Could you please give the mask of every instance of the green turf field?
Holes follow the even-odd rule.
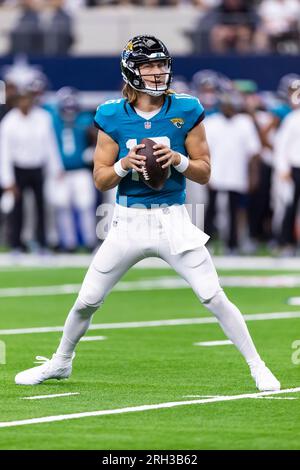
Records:
[[[0,364],[0,449],[300,449],[300,392],[272,394],[266,398],[242,396],[257,392],[244,361],[232,345],[209,347],[193,345],[198,342],[226,339],[217,323],[164,325],[152,326],[138,323],[135,328],[124,325],[114,328],[102,328],[91,330],[87,336],[105,336],[106,340],[81,342],[78,347],[72,377],[67,381],[52,381],[36,387],[14,386],[14,375],[25,368],[32,367],[36,355],[49,356],[55,351],[61,332],[40,332],[24,333],[23,328],[58,327],[63,325],[67,312],[76,297],[75,293],[64,295],[17,295],[10,297],[2,289],[81,284],[85,269],[24,269],[0,270],[0,339],[6,348],[6,364]],[[132,289],[112,292],[93,320],[93,324],[105,324],[205,318],[211,316],[199,302],[191,290],[184,288],[141,290],[133,285]],[[248,326],[264,359],[280,380],[283,389],[300,388],[300,365],[292,363],[292,342],[300,339],[299,318],[268,319],[249,321]],[[299,288],[265,288],[262,281],[262,288],[232,287],[224,289],[245,314],[284,312],[299,312],[300,308],[287,305],[287,298],[299,295]],[[155,280],[176,275],[170,270],[149,269],[145,270],[131,270],[122,281]],[[224,271],[221,276],[259,276],[263,278],[284,272]],[[187,401],[185,405],[132,411],[126,412],[123,408],[162,404]],[[72,414],[96,412],[103,410],[121,410],[118,414],[91,416],[70,419]],[[23,400],[29,396],[59,394],[76,392],[76,395],[36,400]],[[54,422],[18,425],[20,421],[53,416]],[[239,396],[239,399],[212,401],[207,396]],[[19,334],[7,334],[10,329],[17,329]],[[64,420],[56,421],[58,416],[63,416]],[[202,403],[189,403],[201,399]],[[8,422],[15,425],[7,428]]]

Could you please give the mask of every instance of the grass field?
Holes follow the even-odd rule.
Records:
[[[217,323],[206,322],[205,318],[212,318],[189,288],[141,289],[135,281],[156,281],[162,278],[178,278],[172,271],[159,269],[131,270],[122,281],[126,283],[126,290],[115,289],[93,319],[93,324],[106,324],[89,331],[88,336],[105,336],[105,340],[81,342],[78,347],[72,377],[66,381],[52,381],[36,387],[14,386],[14,376],[19,371],[32,366],[36,355],[50,356],[55,350],[61,335],[60,331],[40,332],[24,332],[23,328],[61,327],[77,294],[31,294],[21,290],[10,293],[9,289],[80,284],[86,270],[77,268],[41,269],[0,269],[0,338],[6,348],[6,364],[0,364],[0,449],[300,449],[300,391],[262,396],[258,394],[247,367],[233,345],[207,347],[193,345],[199,342],[226,339]],[[225,278],[232,276],[260,276],[262,287],[226,287],[226,292],[245,314],[254,315],[247,324],[264,359],[280,380],[283,389],[300,388],[300,366],[292,362],[292,342],[300,339],[299,318],[270,319],[266,314],[261,321],[254,317],[256,313],[299,312],[299,308],[287,305],[287,298],[299,295],[299,288],[263,287],[263,281],[271,276],[289,273],[281,271],[228,271],[219,272]],[[73,395],[25,401],[26,397],[74,392]],[[165,325],[158,322],[169,320],[191,319],[190,324]],[[19,421],[52,416],[54,421],[33,423],[26,421],[22,426]],[[100,412],[105,410],[119,410],[119,412],[91,416],[90,412]],[[172,403],[179,406],[162,405],[148,410],[149,405]],[[157,320],[156,326],[142,323]],[[204,319],[201,325],[192,320]],[[128,322],[139,322],[134,325],[123,325]],[[79,414],[78,419],[71,419],[73,414]],[[57,421],[57,416],[63,416],[65,420]],[[208,396],[221,397],[214,400]],[[255,396],[244,397],[247,393]],[[85,412],[89,416],[79,416]]]

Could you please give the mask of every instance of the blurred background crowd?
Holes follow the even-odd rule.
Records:
[[[90,17],[96,13],[99,17],[99,30],[108,14],[106,10],[112,10],[116,17],[121,10],[131,11],[133,16],[136,10],[142,11],[146,8],[152,10],[153,22],[158,19],[163,9],[169,17],[168,26],[169,31],[179,26],[179,38],[186,42],[186,52],[197,54],[205,52],[222,54],[232,52],[243,54],[251,52],[260,53],[270,52],[295,54],[299,53],[300,35],[300,0],[135,0],[0,0],[0,8],[5,11],[11,28],[6,29],[7,21],[3,26],[2,36],[7,35],[6,49],[14,53],[18,52],[48,54],[67,54],[76,48],[77,35],[75,29],[83,27],[84,19],[83,10],[90,10]],[[178,20],[174,22],[176,15]]]
[[[167,43],[174,58],[175,72],[172,88],[179,93],[188,93],[199,97],[206,111],[205,126],[212,159],[212,173],[210,183],[203,187],[187,181],[187,202],[190,206],[193,221],[211,235],[210,247],[218,253],[296,255],[298,251],[300,232],[298,205],[300,194],[300,89],[299,43],[300,0],[266,0],[250,2],[245,0],[118,1],[0,0],[0,86],[0,250],[33,253],[92,251],[105,236],[108,225],[101,225],[105,203],[114,201],[114,190],[101,194],[95,190],[92,177],[93,153],[97,137],[93,121],[96,108],[100,103],[120,96],[121,80],[117,57],[130,36],[139,32],[156,34]],[[287,56],[296,58],[294,62],[284,62]],[[83,58],[88,55],[95,56],[94,61]]]

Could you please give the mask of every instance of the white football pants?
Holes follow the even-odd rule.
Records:
[[[114,286],[130,267],[146,257],[159,257],[166,261],[178,274],[188,282],[201,302],[217,317],[225,333],[245,357],[250,366],[260,360],[240,311],[228,299],[220,286],[218,276],[208,251],[201,243],[206,237],[204,233],[197,229],[186,216],[186,209],[182,206],[160,209],[133,209],[116,205],[111,228],[106,239],[96,254],[88,270],[79,293],[78,299],[70,312],[65,325],[63,337],[56,353],[66,356],[71,356],[76,345],[88,328],[93,314],[97,309]],[[165,225],[168,217],[172,218],[169,225]],[[198,236],[198,246],[194,246]],[[184,224],[184,231],[179,235]],[[185,249],[190,245],[191,249]],[[186,248],[181,252],[182,247]]]
[[[107,237],[96,254],[85,277],[79,296],[80,300],[84,303],[91,306],[99,306],[113,287],[130,267],[146,257],[158,257],[163,259],[189,283],[201,300],[207,300],[213,297],[221,288],[219,284],[218,277],[210,256],[204,245],[173,255],[171,252],[169,240],[157,215],[157,211],[164,211],[164,214],[168,214],[168,208],[162,209],[130,209],[117,205],[113,216],[112,225]],[[176,212],[177,218],[174,230],[181,230],[179,219],[184,206],[180,206]],[[194,228],[189,219],[184,219],[182,223],[187,221]]]

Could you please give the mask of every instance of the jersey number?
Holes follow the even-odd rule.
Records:
[[[171,147],[169,138],[165,136],[161,136],[163,137],[151,137],[151,140],[155,141],[158,144],[163,144],[169,146],[167,147]],[[135,146],[137,145],[137,139],[128,139],[126,143],[126,148],[130,150]],[[132,172],[132,180],[135,181],[139,181],[139,175],[137,171],[133,169]],[[169,166],[168,170],[168,174],[167,178],[169,178],[171,174],[171,170]]]

